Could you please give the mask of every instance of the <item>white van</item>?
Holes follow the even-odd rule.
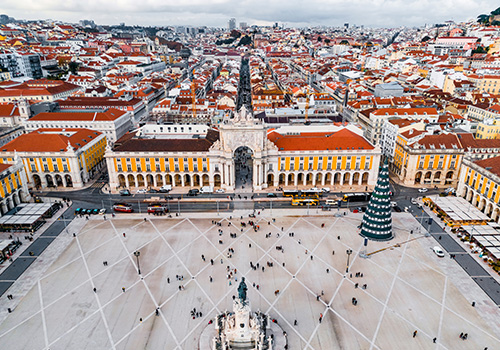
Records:
[[[161,188],[161,190],[171,191],[172,189],[172,185],[163,185]]]
[[[336,200],[331,199],[327,199],[325,203],[326,205],[331,206],[336,206],[338,205],[338,201]]]
[[[214,188],[211,186],[204,186],[200,189],[200,193],[205,193],[203,194],[212,193],[214,192]]]

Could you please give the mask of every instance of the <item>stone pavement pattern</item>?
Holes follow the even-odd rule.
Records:
[[[0,326],[0,344],[7,349],[196,349],[200,335],[210,318],[232,307],[232,296],[237,294],[238,278],[246,276],[252,308],[271,314],[288,334],[289,349],[485,349],[500,349],[500,313],[486,295],[453,260],[437,258],[430,249],[434,240],[409,233],[419,225],[409,214],[400,213],[393,216],[396,238],[390,242],[368,243],[370,252],[418,237],[409,243],[374,254],[368,260],[358,257],[363,243],[357,231],[362,214],[350,214],[344,217],[282,216],[273,221],[265,216],[254,219],[261,228],[257,233],[247,225],[241,233],[240,219],[200,217],[181,218],[121,217],[109,221],[75,219],[85,225],[64,251]],[[237,270],[236,281],[227,279],[226,266]],[[352,249],[350,273],[346,275],[347,249]],[[132,253],[140,250],[140,277],[137,272],[136,258]],[[204,316],[193,319],[190,313],[194,306]],[[457,336],[462,332],[468,332],[468,340],[464,341]],[[257,271],[250,268],[250,261],[261,266]],[[354,283],[367,284],[367,289],[355,288]],[[358,298],[357,307],[351,304],[352,297]],[[234,249],[233,257],[228,257],[228,248]],[[354,277],[356,272],[363,272],[363,278]],[[223,223],[220,227],[212,224],[212,220]],[[160,316],[155,316],[155,308],[160,307]],[[237,234],[237,238],[229,238],[229,232]],[[413,330],[418,330],[418,335],[412,339]],[[471,298],[476,301],[476,307],[471,306]],[[184,277],[182,281],[176,280],[176,275]],[[282,245],[284,252],[275,248]],[[271,238],[264,237],[271,231]]]

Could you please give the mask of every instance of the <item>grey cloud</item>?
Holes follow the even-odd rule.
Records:
[[[152,25],[186,24],[195,25],[225,26],[228,18],[236,17],[238,21],[255,22],[284,22],[291,26],[295,24],[318,25],[340,25],[345,22],[375,26],[381,26],[422,25],[426,23],[437,23],[451,19],[458,21],[474,18],[479,14],[489,12],[498,6],[497,1],[491,0],[338,0],[315,0],[304,1],[270,0],[239,1],[219,0],[179,0],[175,1],[147,0],[140,1],[134,0],[99,1],[95,0],[64,0],[3,0],[0,6],[0,13],[6,13],[17,18],[35,19],[40,18],[49,18],[70,21],[77,21],[83,18],[91,18],[102,24],[124,21],[129,24]]]

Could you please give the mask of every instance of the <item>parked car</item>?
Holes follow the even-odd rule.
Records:
[[[140,189],[136,191],[136,194],[146,194],[147,192],[147,190],[145,189]]]
[[[91,210],[91,214],[94,215],[95,215],[99,214],[100,210],[96,208],[95,208]]]
[[[400,207],[399,206],[395,206],[394,208],[393,206],[393,210],[396,212],[401,212],[402,211]]]
[[[123,189],[125,190],[120,190],[119,194],[122,196],[130,196],[131,194],[131,192],[127,189]]]
[[[428,189],[426,188],[421,188],[417,190],[419,191],[417,192],[423,193],[428,192]]]
[[[77,215],[81,214],[84,209],[80,208],[76,208],[78,209],[75,209],[75,215]]]
[[[190,189],[187,194],[189,196],[196,196],[201,192],[197,189]]]
[[[103,208],[99,210],[99,214],[102,215],[106,213],[106,209],[104,208]]]
[[[411,201],[412,204],[416,205],[418,202],[417,203],[416,199],[412,198]]]
[[[320,190],[324,193],[329,193],[330,192],[330,188],[326,187],[324,187]]]
[[[390,202],[391,207],[396,207],[397,206],[397,202],[393,201]]]
[[[225,190],[221,188],[220,188],[216,190],[216,193],[225,193]]]
[[[444,257],[445,255],[441,248],[438,246],[436,246],[432,248],[433,252],[439,257]]]
[[[160,188],[158,192],[161,193],[169,193],[170,190],[164,189],[165,188]]]
[[[271,193],[267,193],[267,197],[276,197],[278,196],[274,193],[270,192]]]
[[[319,192],[322,190],[318,189],[320,188],[314,187],[309,190],[311,191],[315,191]]]
[[[159,191],[155,189],[150,189],[146,192],[151,193],[159,193]]]

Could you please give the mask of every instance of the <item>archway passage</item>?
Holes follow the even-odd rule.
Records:
[[[235,150],[233,158],[235,166],[235,189],[252,189],[253,162],[252,158],[253,154],[252,150],[246,146],[241,146]]]

